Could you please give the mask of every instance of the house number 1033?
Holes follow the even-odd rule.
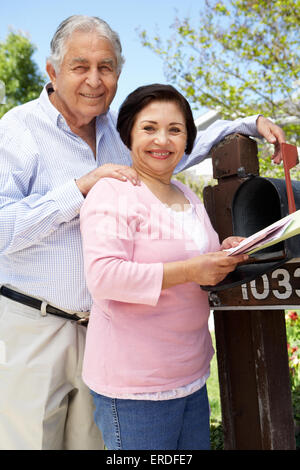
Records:
[[[249,300],[249,290],[253,297],[258,300],[262,300],[268,298],[271,293],[275,298],[283,300],[284,299],[288,299],[294,292],[300,299],[300,289],[293,290],[293,287],[291,283],[291,276],[288,270],[284,269],[277,269],[273,271],[270,277],[277,280],[277,288],[270,290],[270,282],[268,276],[265,274],[261,276],[262,282],[262,288],[260,287],[258,288],[256,284],[256,280],[251,281],[249,284],[244,284],[241,286],[242,292],[242,296],[243,300]],[[293,277],[296,278],[300,278],[300,266],[294,270]]]

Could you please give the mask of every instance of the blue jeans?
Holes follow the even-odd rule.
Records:
[[[100,395],[92,391],[96,408],[94,417],[97,425],[101,431],[106,447],[111,450],[210,450],[209,408],[206,385],[199,390],[187,397],[169,400],[156,401],[144,400],[114,399]]]

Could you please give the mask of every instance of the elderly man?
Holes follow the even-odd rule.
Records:
[[[86,328],[82,322],[89,312],[91,301],[84,278],[79,222],[79,212],[85,196],[99,178],[107,176],[130,180],[136,184],[129,153],[121,141],[115,128],[115,118],[109,107],[115,95],[123,61],[119,37],[105,22],[97,18],[80,16],[69,17],[58,28],[51,43],[51,55],[47,63],[47,69],[51,82],[44,89],[38,99],[11,110],[0,120],[0,267],[0,382],[0,449],[102,449],[102,441],[93,422],[92,400],[81,380],[81,364]],[[199,134],[193,153],[182,160],[177,169],[179,171],[201,161],[213,145],[226,135],[235,132],[264,137],[275,145],[285,140],[280,128],[262,116],[255,116],[232,122],[217,121],[210,129]]]

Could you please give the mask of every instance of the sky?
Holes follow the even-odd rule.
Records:
[[[154,83],[167,83],[163,71],[163,61],[153,52],[142,46],[137,30],[146,30],[150,38],[154,37],[157,32],[162,39],[169,39],[172,35],[171,26],[176,16],[198,19],[205,0],[53,0],[49,1],[33,0],[0,0],[0,41],[4,40],[11,29],[27,34],[37,49],[33,57],[41,72],[46,73],[45,69],[46,59],[50,52],[50,42],[59,24],[68,17],[75,14],[82,14],[92,16],[97,16],[105,20],[120,35],[125,62],[119,80],[117,93],[111,105],[111,110],[118,111],[119,107],[128,94],[139,86]],[[212,175],[211,159],[208,159],[193,168],[196,174]],[[206,111],[206,109],[194,111],[195,119]]]
[[[111,106],[113,110],[117,111],[120,105],[129,93],[139,86],[151,83],[166,83],[163,71],[163,61],[151,51],[142,46],[138,35],[137,28],[146,30],[151,38],[158,32],[162,38],[169,38],[172,34],[171,25],[177,14],[183,17],[198,17],[203,0],[70,0],[54,0],[50,1],[30,0],[16,0],[6,1],[2,0],[0,4],[0,41],[4,41],[11,27],[14,31],[21,31],[29,35],[30,40],[38,48],[33,57],[41,71],[45,73],[45,63],[50,50],[50,41],[57,27],[61,21],[74,14],[84,14],[92,16],[98,16],[108,22],[111,27],[119,33],[126,61],[120,77],[117,94]]]

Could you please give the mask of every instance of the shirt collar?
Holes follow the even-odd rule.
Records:
[[[53,87],[51,81],[44,86],[44,87],[40,96],[40,102],[41,106],[45,112],[51,120],[57,126],[61,118],[61,114],[57,109],[51,102],[49,98],[49,94],[53,91]]]

